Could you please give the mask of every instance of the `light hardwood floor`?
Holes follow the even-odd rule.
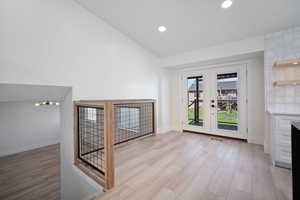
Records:
[[[49,146],[40,148],[0,158],[0,199],[11,200],[21,199],[24,200],[56,200],[60,199],[60,158],[59,145],[51,145]]]
[[[198,134],[170,132],[170,133],[155,136],[132,142],[124,145],[116,150],[116,186],[111,190],[98,197],[98,200],[176,200],[291,200],[292,187],[291,178],[291,171],[286,169],[276,168],[272,166],[269,156],[263,153],[263,147],[259,145],[255,145],[235,140],[225,139],[221,141],[210,139],[213,137]]]

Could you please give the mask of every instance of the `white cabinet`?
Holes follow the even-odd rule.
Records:
[[[298,121],[300,120],[300,116],[291,115],[287,115],[273,114],[272,117],[271,129],[272,149],[272,159],[274,164],[278,166],[290,168],[291,166],[291,122],[294,121]]]

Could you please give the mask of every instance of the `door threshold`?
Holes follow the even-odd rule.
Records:
[[[223,138],[227,139],[231,139],[241,141],[246,142],[248,143],[247,139],[237,138],[227,136],[217,135],[212,134],[208,133],[194,131],[186,130],[183,129],[182,132],[186,132],[199,134],[206,135],[210,136]]]

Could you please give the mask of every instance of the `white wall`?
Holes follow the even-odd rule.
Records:
[[[260,56],[245,60],[238,60],[235,62],[231,61],[231,63],[238,63],[247,65],[248,73],[247,83],[248,87],[248,110],[247,114],[248,124],[248,140],[250,143],[263,144],[264,142],[264,77],[263,58],[264,57]],[[181,95],[181,82],[180,77],[182,69],[173,70],[172,83],[173,88],[171,89],[172,93],[172,110],[171,108],[172,116],[172,129],[180,131],[181,125],[182,114],[180,110],[181,103],[180,99]],[[231,65],[225,62],[222,64],[213,64],[200,66],[197,68],[193,67],[194,70],[205,68],[227,65]]]
[[[165,67],[170,67],[187,66],[191,64],[196,63],[208,61],[212,61],[218,59],[222,59],[235,56],[241,56],[254,53],[259,52],[264,50],[264,36],[257,36],[259,37],[249,38],[244,40],[236,41],[218,45],[200,49],[191,52],[187,52],[179,55],[171,56],[162,59],[161,65]]]
[[[58,143],[59,142],[60,124],[59,107],[35,107],[33,102],[0,102],[0,131],[1,135],[0,142],[0,156],[2,156],[24,151],[40,147]]]
[[[1,0],[0,5],[0,83],[11,83],[68,86],[73,86],[73,99],[109,99],[116,98],[120,99],[129,98],[153,98],[158,99],[159,107],[158,120],[158,130],[166,130],[169,126],[166,121],[162,120],[163,113],[168,112],[168,105],[163,98],[167,98],[164,92],[167,87],[168,72],[158,68],[159,60],[134,42],[101,20],[85,10],[72,0],[29,0],[25,1],[11,0]],[[72,122],[66,118],[72,119],[72,110],[69,105],[62,114],[62,164],[62,199],[81,199],[95,191],[84,179],[80,179],[77,170],[73,168],[73,146],[72,142],[73,132]]]
[[[172,82],[172,76],[173,70],[164,69],[164,78],[161,78],[160,81],[159,86],[160,84],[159,91],[159,95],[158,99],[161,100],[158,102],[157,109],[159,113],[158,118],[158,133],[164,133],[171,130],[172,128],[172,115],[171,106],[173,99],[171,98]]]
[[[87,11],[71,0],[48,0],[44,1],[34,0],[23,1],[11,0],[1,0],[0,5],[0,44],[0,83],[13,83],[46,85],[73,86],[73,99],[109,99],[116,98],[120,99],[129,98],[158,98],[160,85],[166,83],[167,71],[159,68],[159,59],[104,22]]]
[[[260,144],[264,144],[265,127],[264,102],[264,60],[263,56],[262,56],[247,61],[248,75],[247,79],[248,91],[248,141],[251,143]]]

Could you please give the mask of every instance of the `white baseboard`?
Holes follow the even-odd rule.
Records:
[[[11,155],[13,154],[22,152],[32,150],[38,148],[39,148],[50,145],[57,144],[60,142],[58,141],[60,140],[57,139],[53,140],[42,142],[38,144],[32,144],[24,146],[23,146],[13,149],[4,150],[0,150],[0,157]]]

